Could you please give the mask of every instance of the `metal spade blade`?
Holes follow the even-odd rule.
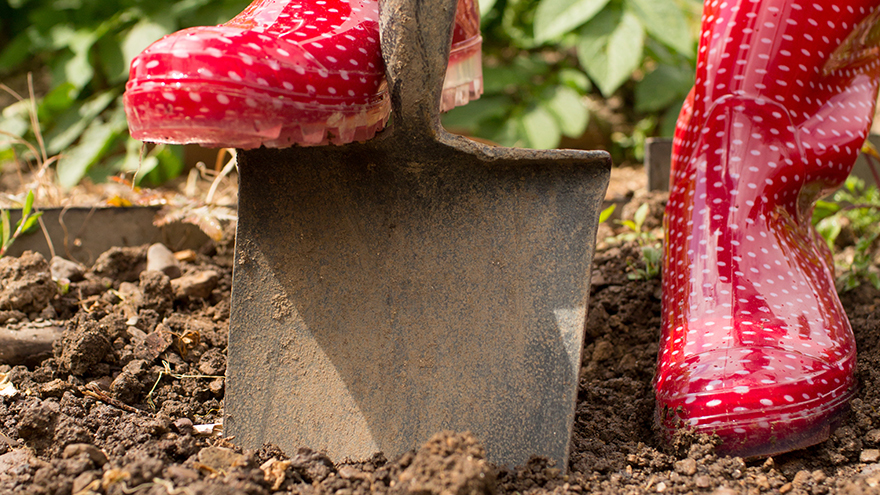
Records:
[[[493,463],[520,465],[533,455],[547,456],[565,468],[576,400],[591,264],[600,209],[612,165],[607,153],[591,151],[540,151],[489,147],[446,133],[439,124],[439,101],[456,1],[382,0],[382,43],[393,101],[393,125],[370,142],[340,146],[240,152],[239,220],[236,244],[228,356],[225,430],[242,445],[253,448],[269,441],[292,453],[300,445],[327,452],[333,459],[364,458],[379,450],[391,457],[413,449],[439,430],[470,430],[483,442]]]

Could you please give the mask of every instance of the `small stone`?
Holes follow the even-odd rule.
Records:
[[[779,490],[780,493],[784,494],[791,491],[793,487],[792,483],[786,483],[780,487]]]
[[[55,379],[40,385],[39,390],[42,398],[53,397],[61,398],[66,391],[70,390],[74,387],[66,381],[59,379]]]
[[[816,470],[811,473],[812,478],[815,483],[819,484],[826,480],[828,478],[822,470]]]
[[[67,459],[77,457],[85,453],[95,465],[99,467],[103,466],[107,461],[106,455],[94,445],[81,443],[67,445],[62,454],[62,458]]]
[[[690,476],[694,475],[696,473],[697,465],[695,459],[687,458],[676,462],[674,466],[676,472],[683,475]]]
[[[184,435],[192,435],[194,431],[194,426],[191,420],[185,417],[183,418],[179,418],[172,423],[172,425],[179,434]]]
[[[84,280],[84,274],[85,270],[81,265],[77,263],[58,256],[51,257],[50,266],[50,271],[53,279],[58,280],[66,280],[70,282],[78,282]]]
[[[756,477],[754,482],[756,486],[762,490],[770,490],[770,485],[767,476],[762,474]]]
[[[880,450],[876,449],[864,449],[860,454],[859,458],[860,462],[870,463],[877,462],[880,458]]]
[[[795,487],[799,487],[805,484],[810,481],[811,477],[812,477],[810,472],[806,470],[801,470],[796,473],[792,481],[792,485]]]
[[[134,353],[136,357],[149,362],[153,361],[173,343],[173,336],[164,324],[158,324],[155,331],[152,331],[144,340],[136,345]]]
[[[714,492],[713,490],[712,495],[738,495],[738,492],[728,487],[719,487]]]
[[[698,488],[708,488],[711,484],[711,478],[705,475],[701,475],[694,478],[694,482]]]
[[[215,395],[219,395],[223,391],[224,387],[224,378],[217,378],[208,383],[208,389]]]
[[[176,279],[171,282],[174,293],[176,299],[180,300],[195,299],[204,299],[209,297],[219,281],[219,274],[213,270],[206,270],[196,273],[187,275]]]
[[[344,465],[339,468],[338,473],[339,477],[346,479],[365,479],[364,473],[350,465]]]
[[[143,341],[147,338],[147,334],[145,332],[134,326],[128,326],[126,330],[127,333],[134,343],[138,343]]]
[[[198,256],[194,250],[190,249],[180,251],[176,252],[175,251],[174,255],[177,260],[181,262],[195,262]]]
[[[656,490],[659,494],[660,493],[664,492],[667,488],[667,487],[666,483],[661,481],[661,482],[656,485]]]
[[[147,252],[147,271],[158,271],[163,273],[171,279],[175,279],[181,276],[182,272],[173,252],[161,243],[157,243],[150,246]]]

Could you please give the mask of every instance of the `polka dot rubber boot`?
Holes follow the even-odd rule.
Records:
[[[870,126],[877,94],[877,1],[796,1],[710,0],[705,3],[695,86],[679,118],[674,146],[670,196],[664,221],[666,236],[663,259],[663,310],[661,344],[655,381],[658,425],[668,438],[681,428],[718,435],[723,440],[718,452],[745,457],[769,455],[809,446],[825,439],[839,420],[855,390],[856,350],[852,331],[835,291],[830,252],[810,224],[814,200],[845,181]]]
[[[184,29],[152,44],[132,61],[124,102],[131,135],[137,139],[154,142],[240,148],[304,146],[338,144],[368,140],[384,127],[391,111],[379,41],[379,3],[375,0],[255,0],[246,10],[224,25]],[[452,50],[441,106],[445,110],[478,97],[482,91],[479,20],[473,0],[459,0]]]

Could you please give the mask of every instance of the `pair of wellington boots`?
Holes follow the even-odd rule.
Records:
[[[706,0],[699,46],[696,84],[684,107],[676,130],[670,196],[665,219],[662,334],[656,376],[657,422],[667,437],[684,428],[718,435],[723,441],[718,451],[747,457],[773,454],[812,445],[828,437],[855,391],[855,346],[852,330],[835,292],[831,254],[810,224],[814,200],[845,181],[870,127],[877,93],[878,60],[877,1]],[[242,148],[335,144],[368,140],[386,124],[390,110],[379,43],[378,4],[375,0],[258,0],[226,25],[186,29],[155,42],[133,61],[125,101],[132,136],[141,140]],[[481,94],[479,21],[473,0],[459,0],[441,110],[466,103]]]

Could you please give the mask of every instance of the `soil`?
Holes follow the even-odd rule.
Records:
[[[0,259],[0,320],[8,331],[58,326],[61,334],[50,353],[26,364],[0,363],[0,493],[57,494],[266,494],[275,493],[359,495],[365,493],[468,495],[488,493],[552,494],[611,493],[860,493],[880,490],[880,292],[866,284],[841,296],[858,340],[860,391],[844,424],[819,446],[767,459],[746,460],[715,455],[713,438],[683,435],[669,445],[658,438],[652,426],[652,375],[658,348],[660,317],[660,279],[632,280],[628,276],[643,266],[637,241],[615,242],[603,239],[617,233],[603,225],[595,261],[582,372],[569,466],[554,466],[539,457],[513,470],[490,465],[478,440],[466,432],[440,432],[418,450],[390,460],[379,454],[358,462],[335,459],[303,447],[290,453],[268,444],[255,451],[243,451],[219,433],[223,410],[225,361],[230,303],[231,255],[228,248],[214,247],[198,252],[175,253],[180,270],[147,270],[147,247],[111,249],[89,268],[48,261],[36,254]],[[662,194],[636,197],[653,205],[646,229],[656,228],[664,199]],[[63,265],[66,270],[59,281],[53,281],[52,270]]]

